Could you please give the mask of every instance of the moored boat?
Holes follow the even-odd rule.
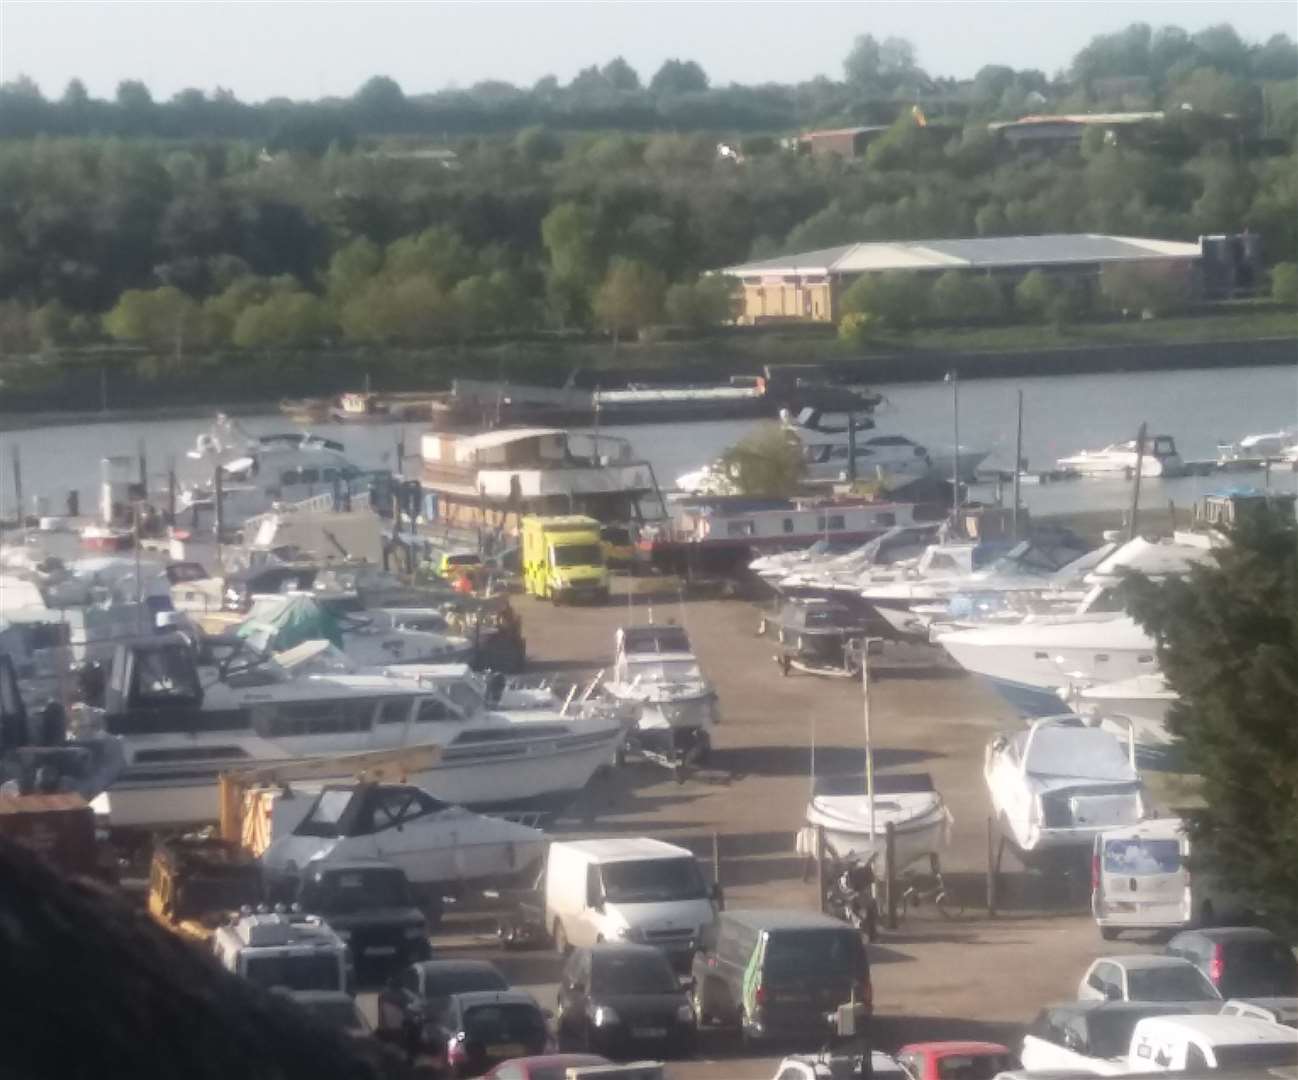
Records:
[[[829,855],[841,860],[864,861],[877,854],[877,864],[882,869],[887,833],[891,826],[895,845],[895,871],[900,871],[925,858],[938,856],[944,847],[953,818],[928,774],[877,775],[874,782],[873,818],[863,774],[817,778],[805,815],[805,828],[799,832],[798,852],[805,855],[814,855],[815,832],[822,828]]]

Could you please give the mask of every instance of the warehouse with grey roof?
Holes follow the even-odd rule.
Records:
[[[717,272],[737,279],[738,322],[752,324],[778,320],[837,321],[839,295],[862,275],[898,271],[937,275],[951,270],[997,276],[1012,284],[1032,270],[1094,276],[1107,264],[1132,264],[1173,269],[1197,276],[1203,255],[1202,243],[1088,234],[1053,234],[1048,235],[940,240],[858,243],[765,259],[727,267]]]

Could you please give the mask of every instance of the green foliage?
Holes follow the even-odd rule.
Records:
[[[991,278],[954,270],[945,272],[934,282],[930,297],[930,311],[938,319],[959,323],[992,321],[1000,317],[1005,302],[999,286]]]
[[[840,319],[837,331],[837,337],[840,342],[850,347],[857,348],[863,347],[869,342],[876,319],[872,315],[862,312],[849,312]]]
[[[1280,263],[1271,269],[1271,295],[1276,302],[1290,306],[1298,306],[1298,263]]]
[[[1191,284],[1187,271],[1174,267],[1148,267],[1136,265],[1105,265],[1100,274],[1100,290],[1111,306],[1118,310],[1158,316],[1174,313],[1185,308],[1193,297]]]
[[[694,282],[678,282],[667,289],[664,301],[665,312],[670,322],[695,329],[700,329],[727,321],[732,317],[732,305],[733,283],[730,279],[717,275],[703,276]]]
[[[559,135],[543,126],[535,125],[522,129],[516,137],[514,143],[519,155],[526,161],[533,164],[539,164],[559,160],[563,155],[563,142]]]
[[[232,344],[243,347],[265,346],[298,347],[321,344],[333,334],[336,325],[327,304],[317,296],[298,290],[273,292],[262,301],[245,307],[239,315],[231,333]]]
[[[617,335],[624,330],[637,331],[661,320],[666,283],[661,273],[639,261],[619,258],[613,261],[594,298],[594,311],[600,325]]]
[[[1179,699],[1169,712],[1169,727],[1182,738],[1187,765],[1202,777],[1205,808],[1190,815],[1196,863],[1217,876],[1269,917],[1298,930],[1298,816],[1293,809],[1298,783],[1298,680],[1298,533],[1291,512],[1264,510],[1244,515],[1229,544],[1214,549],[1212,563],[1194,569],[1185,579],[1170,578],[1158,583],[1139,577],[1128,585],[1131,612],[1158,640],[1161,667]]]
[[[721,455],[722,471],[733,479],[740,494],[755,497],[788,497],[796,494],[800,489],[805,472],[805,460],[800,443],[786,433],[780,425],[767,422]]]
[[[199,306],[194,300],[172,286],[166,286],[151,290],[128,290],[103,319],[104,330],[116,340],[148,344],[158,347],[171,346],[180,354],[186,344],[199,336],[201,325]]]
[[[929,287],[924,278],[917,274],[904,271],[889,271],[879,274],[864,274],[845,291],[840,300],[840,307],[846,313],[865,313],[880,324],[896,329],[908,329],[924,318],[929,308]]]
[[[652,77],[649,87],[650,92],[657,95],[675,95],[702,92],[708,89],[708,77],[700,65],[692,60],[667,59]]]
[[[1039,321],[1049,321],[1055,303],[1060,293],[1060,288],[1053,276],[1039,269],[1034,269],[1024,276],[1014,289],[1014,300],[1016,309],[1022,314]]]

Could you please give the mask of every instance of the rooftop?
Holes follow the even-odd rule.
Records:
[[[774,257],[724,268],[718,272],[734,276],[804,274],[854,274],[868,271],[1000,268],[1106,262],[1138,262],[1146,260],[1197,259],[1201,254],[1199,244],[1147,238],[1137,238],[1090,234],[1049,234],[1045,235],[860,243]]]

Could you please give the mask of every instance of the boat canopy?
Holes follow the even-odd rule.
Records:
[[[236,629],[236,634],[263,652],[284,652],[304,642],[315,640],[325,640],[338,647],[342,647],[342,631],[338,620],[312,596],[304,594],[289,594],[284,596],[264,597],[257,600],[245,621]]]
[[[892,795],[931,792],[936,791],[931,775],[927,773],[912,773],[908,774],[875,774],[874,787],[876,795]],[[853,796],[862,795],[867,788],[864,773],[817,777],[814,787],[814,797]]]

